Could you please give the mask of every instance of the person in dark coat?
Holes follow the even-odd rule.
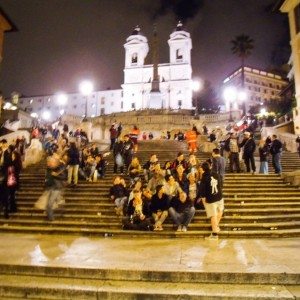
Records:
[[[251,171],[252,168],[252,174],[254,174],[256,170],[256,168],[254,158],[254,154],[256,147],[255,141],[254,140],[251,136],[250,132],[246,132],[248,131],[244,132],[244,137],[243,141],[239,145],[240,148],[243,148],[243,158],[246,166],[247,172],[250,172]],[[251,169],[250,168],[250,163],[251,165]]]
[[[126,216],[123,220],[123,229],[126,230],[140,230],[149,231],[153,230],[153,226],[151,223],[151,219],[146,216],[150,214],[148,210],[149,206],[143,201],[146,201],[142,199],[142,193],[143,192],[134,190],[133,193],[133,199],[129,201]]]
[[[273,134],[272,137],[272,142],[270,146],[270,152],[272,156],[272,164],[276,174],[281,174],[282,170],[281,162],[281,158],[282,154],[283,146],[282,142],[278,139],[277,135]]]
[[[155,222],[154,229],[159,231],[163,230],[162,224],[163,224],[168,215],[168,207],[169,209],[168,202],[168,197],[165,193],[163,185],[158,185],[156,188],[156,192],[152,197],[151,201],[150,208],[152,215],[153,218]]]
[[[70,142],[70,146],[67,152],[68,158],[68,185],[71,185],[72,183],[72,178],[73,180],[73,187],[76,187],[78,182],[78,173],[80,161],[80,154],[78,149],[76,146],[75,142],[71,141],[73,142]]]
[[[116,175],[118,172],[118,167],[120,171],[122,173],[124,173],[124,161],[122,153],[123,153],[123,148],[124,144],[122,138],[120,137],[114,145],[113,150],[114,162],[114,166],[113,171]]]

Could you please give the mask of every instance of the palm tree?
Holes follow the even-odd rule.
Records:
[[[235,39],[231,40],[232,47],[231,48],[232,53],[236,55],[241,58],[242,75],[241,80],[242,85],[242,89],[244,89],[244,67],[245,59],[250,55],[253,48],[254,48],[253,44],[254,40],[247,35],[243,34],[242,35],[236,36]],[[245,103],[243,105],[243,115],[244,113],[245,115],[246,111]]]

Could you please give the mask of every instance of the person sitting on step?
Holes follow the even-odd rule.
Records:
[[[169,214],[174,223],[177,227],[177,231],[180,232],[186,232],[189,225],[194,216],[195,212],[195,210],[193,202],[188,198],[186,193],[185,192],[181,192],[170,202]]]
[[[141,178],[140,177],[140,176],[142,172],[142,168],[140,164],[139,159],[136,157],[135,156],[132,160],[130,166],[129,164],[128,172],[130,179],[130,184],[132,185]]]
[[[154,168],[158,161],[156,154],[151,154],[149,159],[143,166],[143,168],[144,178],[147,183],[151,178],[154,172]]]
[[[163,224],[168,215],[168,211],[169,205],[168,197],[165,193],[164,186],[159,184],[156,188],[156,193],[152,196],[151,200],[150,209],[155,223],[154,228],[154,230],[158,230],[159,231],[163,230],[162,224]]]
[[[113,200],[116,206],[115,210],[117,215],[123,215],[123,209],[125,204],[126,206],[128,196],[128,192],[120,176],[116,176],[113,181],[113,185],[110,189],[110,196],[111,200]]]
[[[123,220],[123,229],[126,230],[140,230],[149,231],[153,230],[153,226],[151,223],[151,218],[149,217],[150,213],[148,209],[148,205],[145,205],[145,204],[142,198],[142,193],[143,192],[134,190],[133,193],[133,199],[129,201],[126,216]]]

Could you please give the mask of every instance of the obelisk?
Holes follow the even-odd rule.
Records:
[[[160,79],[159,81],[158,66],[159,61],[158,48],[158,39],[157,35],[156,26],[154,26],[154,29],[152,43],[152,55],[153,71],[153,75],[151,84],[151,88],[149,102],[149,108],[155,109],[159,109],[163,108],[163,103],[159,85]]]

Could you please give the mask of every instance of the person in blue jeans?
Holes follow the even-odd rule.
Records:
[[[272,156],[272,164],[275,171],[275,173],[280,175],[282,171],[281,161],[282,149],[282,142],[276,137],[278,136],[274,134],[273,136],[272,134],[272,141],[270,147],[270,152]]]
[[[195,213],[194,203],[188,198],[186,193],[184,192],[180,192],[177,197],[173,198],[170,204],[169,213],[170,216],[177,227],[177,231],[180,232],[186,232],[188,227],[188,226],[193,218]]]

